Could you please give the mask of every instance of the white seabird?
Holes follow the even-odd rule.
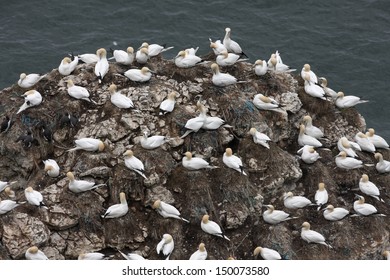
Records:
[[[303,162],[308,163],[306,164],[311,164],[318,160],[320,158],[321,158],[318,152],[316,151],[315,151],[314,147],[309,145],[306,145],[297,151],[297,152],[300,156]]]
[[[263,146],[268,149],[270,148],[268,142],[272,140],[267,136],[267,135],[256,130],[256,128],[252,127],[249,132],[250,135],[252,135],[254,143],[259,144]]]
[[[280,112],[285,112],[281,109],[281,105],[274,99],[270,97],[264,96],[264,95],[259,93],[259,94],[254,95],[252,103],[256,106],[255,107],[261,110],[272,110]]]
[[[288,192],[283,195],[284,206],[289,209],[296,209],[303,208],[310,205],[314,205],[313,204],[310,200],[303,196],[294,196],[292,192]]]
[[[148,138],[148,132],[146,131],[144,131],[143,135],[140,140],[140,142],[141,146],[145,149],[155,149],[159,147],[168,141],[167,137],[165,136],[159,135],[149,136]]]
[[[73,151],[79,150],[83,150],[92,152],[97,151],[101,152],[105,149],[105,145],[104,144],[101,140],[93,138],[82,138],[75,140],[76,147],[68,150],[68,152]]]
[[[328,248],[332,248],[333,247],[325,242],[325,237],[321,234],[317,232],[310,229],[310,225],[308,222],[304,222],[302,225],[301,234],[301,238],[305,241],[309,243],[316,243],[324,245],[328,247]]]
[[[328,202],[328,193],[325,187],[325,184],[321,182],[321,183],[318,184],[318,190],[316,191],[315,196],[314,198],[315,202],[318,206],[317,210],[321,210],[319,209]]]
[[[309,145],[310,146],[317,147],[321,147],[322,145],[322,143],[315,138],[306,134],[305,133],[305,125],[301,124],[300,127],[299,135],[298,136],[298,144],[301,146]]]
[[[105,212],[101,217],[104,218],[118,218],[123,216],[127,214],[128,212],[128,204],[126,198],[126,194],[123,192],[122,191],[119,195],[120,199],[120,203],[118,204],[111,205]]]
[[[287,65],[282,62],[280,55],[278,51],[276,51],[276,53],[271,54],[271,56],[267,63],[268,70],[276,72],[276,73],[291,72],[295,71],[297,69],[291,69],[290,66]]]
[[[32,187],[27,187],[24,192],[25,194],[26,199],[28,203],[35,206],[44,208],[48,209],[48,208],[43,201],[43,197],[41,193],[35,190],[34,191]]]
[[[19,203],[13,200],[5,199],[7,200],[1,200],[0,198],[0,215],[2,215],[7,213],[12,210],[18,206],[22,204],[23,203]]]
[[[205,129],[206,130],[215,130],[225,124],[225,121],[222,119],[216,116],[208,116],[206,115],[206,111],[207,111],[204,105],[199,102],[199,104],[198,108],[200,112],[200,116],[201,114],[205,119],[201,128]]]
[[[253,254],[255,257],[259,255],[259,253],[264,260],[279,260],[281,259],[281,255],[275,250],[263,247],[257,246],[259,247],[256,247]]]
[[[162,217],[167,218],[173,218],[181,220],[185,222],[189,223],[189,221],[181,216],[181,214],[178,209],[173,206],[158,199],[153,203],[152,208],[156,210]]]
[[[305,134],[306,134],[313,137],[317,139],[323,138],[324,136],[324,134],[321,129],[320,129],[312,124],[312,119],[309,115],[305,115],[303,119],[303,122],[305,126]]]
[[[266,74],[268,70],[268,66],[266,61],[264,60],[259,59],[255,61],[254,67],[254,71],[257,76],[262,76]]]
[[[216,222],[209,220],[209,214],[208,216],[207,214],[202,217],[201,225],[201,229],[205,232],[209,234],[217,236],[225,239],[229,241],[231,240],[222,232],[222,231],[220,227]]]
[[[354,158],[350,157],[347,157],[347,156],[346,152],[342,151],[336,156],[335,161],[336,165],[340,168],[349,170],[363,167],[363,162]]]
[[[198,247],[198,250],[193,253],[190,257],[189,260],[206,260],[207,256],[207,251],[204,243],[200,243]]]
[[[321,77],[317,79],[319,80],[321,86],[323,89],[326,95],[330,97],[334,100],[337,98],[337,92],[327,86],[328,84],[327,79],[325,77]]]
[[[307,94],[313,97],[319,98],[325,100],[326,100],[325,93],[325,92],[322,87],[317,84],[310,81],[310,76],[307,72],[304,77],[304,89]]]
[[[309,82],[314,84],[318,84],[318,80],[317,76],[311,69],[311,68],[310,64],[304,64],[304,65],[301,71],[301,76],[303,80],[305,80],[309,81]],[[307,79],[307,75],[309,75],[308,77]]]
[[[383,159],[383,155],[380,153],[375,153],[375,159],[379,161],[376,164],[376,169],[379,173],[383,173],[390,172],[390,161],[385,160]]]
[[[197,157],[193,157],[191,152],[187,151],[182,159],[182,163],[183,167],[189,170],[211,169],[218,168],[217,166],[212,166],[205,160],[201,158]]]
[[[210,49],[211,47],[215,55],[217,55],[224,51],[228,51],[227,50],[225,46],[221,41],[222,40],[216,40],[214,43],[211,38],[209,38],[210,44]]]
[[[137,82],[146,82],[150,80],[154,72],[147,67],[143,67],[140,69],[131,69],[127,70],[124,74],[126,77],[132,81]]]
[[[174,242],[172,236],[169,234],[164,234],[162,240],[158,243],[156,248],[157,254],[158,254],[162,253],[167,261],[169,258],[174,248]]]
[[[48,260],[48,257],[40,250],[35,246],[31,246],[33,247],[28,248],[25,253],[25,258],[28,260]]]
[[[5,181],[0,181],[0,194],[4,189],[5,191],[6,187],[10,186],[18,182],[16,181],[11,182]]]
[[[279,223],[285,221],[298,218],[299,217],[290,217],[290,214],[287,213],[281,210],[275,210],[274,206],[272,205],[267,205],[263,206],[267,208],[267,210],[262,213],[263,220],[267,223],[272,224],[274,225]]]
[[[128,253],[126,254],[121,251],[118,250],[119,252],[125,259],[130,260],[144,260],[146,259],[142,256],[136,253]]]
[[[240,158],[234,155],[231,148],[226,148],[225,152],[223,155],[223,162],[226,166],[235,170],[246,176],[248,176],[247,175],[244,170],[244,168],[242,162]]]
[[[223,87],[236,84],[239,83],[246,83],[246,81],[239,81],[233,76],[227,73],[222,73],[220,72],[218,64],[214,63],[211,66],[211,67],[213,74],[212,78],[212,82],[215,86],[222,87]]]
[[[92,252],[90,253],[83,253],[79,254],[78,259],[79,260],[101,260],[105,259],[106,255],[102,254],[104,253],[96,252]]]
[[[343,92],[339,91],[337,94],[337,97],[335,101],[335,105],[340,109],[352,107],[358,104],[369,102],[368,100],[363,100],[359,97],[351,95],[345,96]]]
[[[144,167],[143,163],[136,157],[134,155],[132,150],[128,150],[122,155],[126,158],[124,160],[126,167],[134,171],[146,179]]]
[[[385,139],[380,136],[375,134],[375,130],[373,128],[369,128],[366,134],[369,140],[373,143],[376,148],[389,149],[389,145],[386,141]]]
[[[87,64],[97,63],[99,59],[99,57],[95,54],[97,53],[84,53],[86,54],[77,55],[78,59],[83,62]]]
[[[235,64],[237,62],[245,61],[249,59],[240,59],[240,55],[234,54],[236,53],[229,53],[226,51],[222,51],[221,53],[217,55],[216,59],[216,63],[220,66],[222,67],[227,66],[231,66]]]
[[[169,93],[166,99],[162,101],[159,107],[160,111],[159,115],[164,115],[173,111],[175,104],[176,92],[172,92],[170,93]]]
[[[200,129],[201,129],[204,124],[206,120],[206,115],[202,113],[204,109],[203,106],[205,106],[198,101],[196,107],[197,105],[197,108],[201,113],[199,116],[192,118],[187,121],[185,125],[186,131],[180,138],[184,138],[189,134],[192,132],[196,132]]]
[[[32,87],[42,79],[46,77],[46,75],[34,74],[34,73],[26,75],[25,73],[21,73],[20,76],[20,77],[17,83],[20,87],[24,88],[28,88]]]
[[[75,193],[79,193],[95,189],[101,186],[105,186],[106,184],[96,184],[95,182],[84,180],[76,180],[73,173],[69,171],[66,175],[69,180],[69,190]]]
[[[119,50],[114,50],[113,52],[113,56],[116,62],[125,65],[130,65],[133,63],[134,59],[134,50],[133,48],[129,46],[126,50],[127,51]]]
[[[66,76],[70,75],[75,69],[79,61],[79,58],[76,56],[73,61],[68,57],[66,57],[62,60],[60,66],[59,64],[58,70],[61,75]]]
[[[241,55],[247,56],[242,50],[242,49],[239,44],[235,41],[231,39],[231,30],[228,26],[226,29],[225,27],[225,35],[223,40],[223,44],[226,48],[228,52],[230,52]]]
[[[333,221],[337,221],[342,219],[348,215],[350,214],[349,210],[340,207],[336,207],[336,209],[333,205],[329,204],[324,210],[323,215],[326,220]]]
[[[361,192],[378,200],[382,202],[384,202],[383,199],[380,198],[380,192],[377,186],[369,180],[369,178],[367,174],[363,174],[359,182],[359,188]]]
[[[69,79],[67,81],[67,91],[70,96],[76,99],[80,99],[85,100],[89,102],[92,102],[91,98],[90,100],[90,95],[88,90],[84,87],[80,86],[74,84],[73,80]]]
[[[44,171],[51,177],[57,177],[59,174],[60,169],[56,161],[52,159],[48,159],[43,161],[44,165]]]
[[[187,53],[184,49],[177,54],[177,55],[174,60],[175,65],[180,68],[190,68],[200,64],[204,62],[199,56],[192,54]]]
[[[117,91],[117,87],[115,84],[111,84],[108,89],[110,93],[110,100],[112,104],[121,109],[135,108],[134,107],[134,105],[131,99],[128,97],[122,94],[121,91]]]
[[[135,57],[137,63],[142,64],[146,64],[149,58],[148,48],[144,47],[141,47],[141,48],[137,50]]]
[[[362,151],[361,150],[360,146],[357,143],[350,141],[345,137],[342,137],[338,140],[337,145],[339,152],[344,151],[348,156],[352,157],[356,157],[358,156],[355,151],[356,150]]]
[[[169,47],[164,46],[166,45],[152,44],[148,44],[147,42],[143,42],[141,46],[142,49],[143,47],[147,48],[149,57],[153,57],[158,55],[163,52],[167,51],[174,48],[173,46]]]
[[[378,216],[386,216],[386,215],[378,213],[378,210],[372,204],[366,203],[364,197],[359,195],[354,195],[356,196],[354,197],[358,199],[354,202],[353,207],[355,211],[358,215],[365,216],[375,215]]]
[[[376,149],[374,145],[369,139],[367,135],[361,132],[359,132],[355,135],[354,139],[356,142],[360,147],[362,151],[371,152],[371,153],[375,153]]]
[[[103,48],[101,48],[96,51],[96,55],[98,56],[98,60],[95,66],[94,72],[95,74],[98,78],[99,79],[99,83],[101,83],[104,77],[108,72],[109,68],[109,64],[106,55],[107,57],[107,51]]]
[[[41,104],[42,100],[42,96],[38,91],[34,90],[30,90],[21,95],[23,96],[25,101],[24,102],[17,112],[16,114],[18,114],[23,111],[31,107]]]

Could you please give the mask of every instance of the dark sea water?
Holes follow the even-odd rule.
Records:
[[[223,38],[225,26],[232,28],[232,38],[239,43],[252,62],[259,58],[268,59],[271,53],[278,49],[285,63],[300,70],[304,63],[309,63],[316,74],[327,78],[329,87],[337,91],[342,90],[347,95],[357,95],[371,101],[357,106],[367,122],[367,126],[375,128],[377,133],[390,141],[390,118],[389,114],[390,102],[389,82],[390,74],[390,0],[322,1],[278,1],[274,0],[258,1],[181,1],[77,0],[35,0],[25,1],[19,0],[9,1],[1,0],[0,19],[0,89],[16,83],[21,72],[32,73],[45,73],[57,67],[64,56],[70,52],[79,53],[93,53],[100,47],[108,48],[112,47],[123,49],[130,45],[137,49],[143,41],[176,46],[173,50],[164,53],[164,58],[172,58],[183,48],[200,46],[198,54],[206,54],[210,52],[208,37],[214,39]]]

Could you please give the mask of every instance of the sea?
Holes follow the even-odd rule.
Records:
[[[231,38],[239,43],[251,62],[261,58],[266,60],[278,49],[284,63],[300,71],[305,63],[309,63],[316,74],[327,78],[329,87],[337,91],[342,91],[347,95],[356,95],[370,102],[355,106],[366,120],[367,127],[375,128],[377,134],[390,141],[390,91],[390,0],[352,0],[296,1],[286,0],[214,1],[164,0],[155,1],[111,0],[15,0],[11,1],[1,0],[0,17],[0,88],[8,87],[17,82],[20,73],[46,73],[59,66],[61,60],[70,53],[78,54],[93,53],[99,48],[125,49],[129,46],[137,48],[145,41],[151,43],[166,44],[175,48],[164,53],[164,58],[171,59],[181,50],[190,47],[199,47],[198,54],[203,55],[210,53],[209,40],[223,39],[226,27],[230,27],[232,31]]]

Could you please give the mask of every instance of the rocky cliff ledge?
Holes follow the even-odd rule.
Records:
[[[390,217],[349,217],[337,222],[326,221],[316,206],[293,210],[284,208],[282,195],[290,190],[296,195],[304,195],[314,202],[314,196],[320,182],[324,182],[329,195],[329,203],[352,211],[355,193],[362,194],[357,187],[363,172],[378,186],[385,203],[365,195],[366,201],[374,205],[380,213],[390,214],[389,197],[390,175],[376,172],[374,154],[358,151],[358,156],[366,165],[361,168],[347,171],[336,167],[334,158],[339,153],[336,143],[342,135],[352,140],[356,133],[366,129],[364,120],[355,108],[340,110],[330,101],[313,98],[305,93],[302,80],[298,74],[280,73],[268,73],[261,77],[255,76],[252,64],[244,62],[220,70],[248,82],[220,89],[211,83],[212,74],[209,63],[186,69],[179,69],[172,61],[154,57],[147,64],[155,73],[148,83],[136,83],[116,74],[125,72],[129,68],[111,62],[109,71],[101,85],[94,74],[94,64],[79,64],[71,76],[61,76],[56,68],[33,88],[43,95],[43,103],[15,115],[24,100],[20,97],[26,90],[16,85],[1,91],[4,114],[12,118],[13,125],[7,132],[0,135],[1,146],[0,181],[18,181],[11,186],[18,201],[25,201],[24,190],[29,186],[41,192],[48,210],[25,203],[0,217],[0,259],[23,259],[27,248],[36,245],[51,259],[75,259],[82,253],[98,251],[114,255],[113,259],[121,259],[118,249],[128,253],[134,251],[146,258],[157,259],[156,246],[166,232],[171,234],[176,244],[170,259],[188,259],[201,241],[205,243],[209,259],[226,259],[230,256],[240,259],[253,259],[253,249],[259,245],[277,250],[285,259],[383,259],[382,252],[390,248]],[[305,164],[297,155],[299,126],[304,115],[311,115],[314,124],[324,131],[326,139],[322,140],[324,149],[316,149],[322,158],[312,164]],[[186,121],[197,115],[196,104],[200,97],[209,114],[223,118],[231,127],[222,127],[217,130],[200,130],[181,139]],[[72,171],[77,178],[107,184],[97,189],[81,193],[72,193],[68,188],[67,171]],[[189,171],[182,166],[181,161],[185,151],[190,151],[220,168]],[[275,225],[266,224],[261,216],[267,203],[298,218]],[[274,98],[282,104],[286,114],[270,111],[259,111],[251,101],[258,92]],[[103,152],[67,151],[75,145],[74,140],[83,137],[94,137],[102,140],[106,146]],[[190,223],[186,223],[176,219],[164,219],[151,206],[156,199],[173,204]],[[309,244],[300,238],[301,224],[307,220],[313,229],[323,234],[333,249],[317,244]],[[113,219],[101,219],[102,215],[108,207],[119,202],[119,192],[125,192],[130,210],[125,216]],[[108,86],[113,83],[134,102],[135,109],[120,109],[111,104]],[[144,162],[147,180],[125,167],[123,154],[129,148]],[[200,226],[202,216],[206,213],[223,228],[230,241],[203,232]],[[78,85],[87,87],[95,103],[74,99],[67,94],[66,81],[70,78]],[[225,166],[221,157],[228,146],[242,159],[247,176]],[[149,150],[142,148],[139,141],[145,130],[154,135],[169,136],[169,141],[157,149]],[[254,143],[248,132],[252,126],[271,137],[270,149]],[[159,104],[172,92],[176,92],[176,104],[173,112],[159,116]],[[53,179],[46,174],[43,162],[47,159],[55,159],[60,167],[60,175]],[[31,130],[37,142],[27,149],[15,139]],[[77,126],[61,125],[60,120],[67,112],[80,118]],[[47,143],[42,134],[42,122],[52,129],[54,139]],[[378,150],[389,161],[389,150]],[[4,191],[0,195],[2,200],[8,199]],[[211,61],[216,58],[210,54],[206,59]]]

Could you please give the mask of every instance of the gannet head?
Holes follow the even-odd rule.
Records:
[[[187,159],[187,160],[191,160],[192,158],[192,153],[188,151],[185,153],[185,155]]]
[[[101,141],[99,141],[98,146],[98,151],[100,151],[100,152],[104,150],[105,148],[105,146],[103,142]]]
[[[310,228],[310,224],[308,222],[304,222],[301,227],[304,229],[309,230]]]
[[[69,88],[73,86],[74,86],[74,84],[73,80],[69,79],[67,81],[67,87]]]
[[[209,215],[205,214],[207,215],[204,215],[202,218],[202,223],[203,223],[207,224],[209,220]]]
[[[211,68],[214,74],[220,73],[219,72],[219,68],[218,64],[214,63],[211,65]]]
[[[127,51],[128,54],[133,54],[134,52],[134,51],[133,47],[128,47],[126,51]]]
[[[334,210],[334,206],[330,204],[328,205],[327,206],[325,209],[331,212]]]
[[[120,202],[123,204],[127,203],[126,198],[126,194],[123,192],[121,192],[119,196],[120,196]]]
[[[200,252],[204,252],[205,250],[205,244],[204,243],[200,243],[198,248]]]
[[[67,64],[71,63],[71,59],[69,57],[65,57],[62,61],[63,64]]]
[[[375,156],[375,159],[379,160],[377,161],[382,161],[383,159],[383,157],[381,153],[375,153],[374,158]]]
[[[318,184],[319,190],[321,191],[325,190],[325,184],[321,182],[321,183]]]
[[[252,127],[249,132],[251,135],[255,135],[257,131],[256,128]]]
[[[25,73],[21,73],[20,76],[21,81],[22,80],[26,78],[27,75]]]
[[[25,192],[33,192],[33,188],[31,187],[27,187],[25,190]]]
[[[125,156],[132,157],[133,155],[133,151],[132,150],[128,150],[122,155]]]
[[[233,153],[231,148],[226,148],[225,152],[226,156],[232,156]]]
[[[74,181],[75,179],[74,174],[73,173],[69,171],[69,173],[68,171],[66,175],[67,177],[70,181]]]
[[[311,71],[311,66],[308,64],[304,64],[304,68],[303,66],[305,72],[307,72]]]
[[[33,246],[29,248],[28,247],[27,251],[32,254],[36,254],[38,251],[38,247],[37,246]]]
[[[160,201],[159,199],[155,201],[152,206],[153,209],[157,209],[160,208],[161,204],[161,199]]]
[[[255,65],[259,65],[262,66],[263,64],[263,60],[260,59],[255,61]]]
[[[369,181],[369,178],[367,174],[363,174],[361,178],[362,182],[366,183],[367,182]]]
[[[343,98],[344,97],[344,93],[341,91],[340,90],[337,94],[337,98]]]
[[[117,86],[115,84],[111,84],[108,89],[111,94],[115,93],[117,90]]]

